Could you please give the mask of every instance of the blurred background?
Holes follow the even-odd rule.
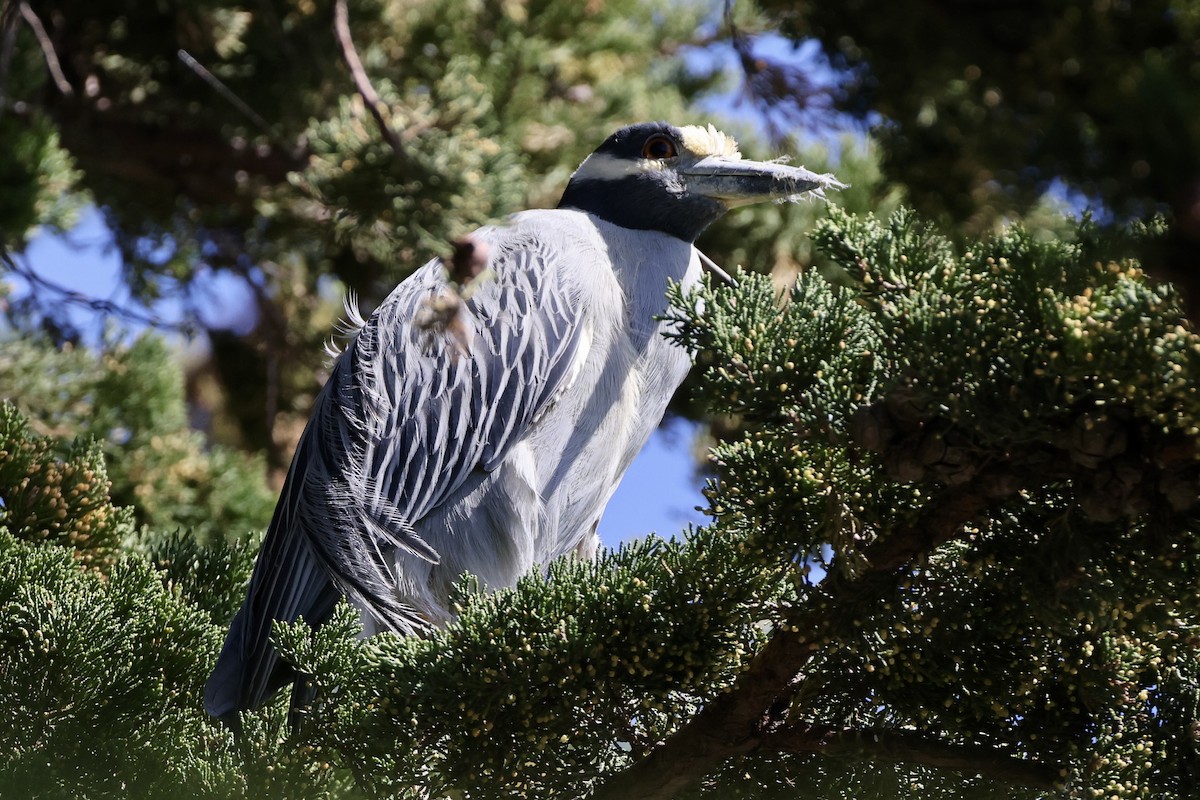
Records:
[[[192,529],[199,537],[238,537],[265,526],[293,449],[329,365],[323,346],[335,339],[348,292],[367,314],[402,278],[459,235],[523,208],[553,206],[574,166],[615,128],[633,121],[711,122],[737,137],[748,157],[783,156],[852,184],[831,199],[853,213],[886,213],[905,202],[952,234],[976,235],[1016,222],[1054,236],[1064,208],[1109,226],[1162,215],[1169,225],[1143,261],[1194,299],[1200,236],[1200,2],[948,0],[705,3],[692,0],[374,0],[349,4],[319,0],[210,0],[181,4],[104,0],[9,1],[0,16],[0,395],[17,403],[44,434],[96,437],[108,453],[113,498],[157,530]],[[703,521],[704,444],[738,426],[737,419],[699,420],[684,387],[662,429],[632,469],[601,525],[606,544]],[[804,203],[742,209],[708,231],[698,246],[720,264],[771,273],[782,283],[801,270],[817,267],[805,235],[824,206]]]

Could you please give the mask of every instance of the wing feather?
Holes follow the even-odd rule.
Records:
[[[272,621],[304,619],[314,626],[324,623],[343,593],[386,628],[410,632],[426,625],[420,611],[405,604],[398,594],[393,555],[398,548],[437,564],[436,542],[423,541],[413,525],[443,503],[478,470],[492,471],[574,376],[572,368],[584,337],[579,299],[572,296],[562,251],[516,228],[490,228],[475,233],[489,245],[493,278],[484,277],[468,301],[466,318],[474,328],[468,353],[460,356],[449,343],[434,342],[413,323],[423,303],[443,288],[442,266],[432,261],[400,285],[370,318],[337,363],[303,435],[249,586],[247,600],[237,615],[205,694],[206,706],[213,715],[228,717],[259,704],[295,676],[269,644]]]

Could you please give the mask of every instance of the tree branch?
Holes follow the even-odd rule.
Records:
[[[261,116],[235,93],[188,52],[181,48],[177,50],[177,56],[184,65],[219,94],[270,137],[274,136],[271,128]]]
[[[890,729],[849,729],[820,725],[795,725],[782,728],[762,738],[761,747],[784,752],[856,757],[914,764],[978,775],[1036,789],[1053,789],[1062,776],[1057,766],[1007,755],[988,745],[951,743],[913,731]]]
[[[798,671],[819,649],[823,642],[820,636],[810,638],[790,630],[779,630],[751,661],[748,669],[730,691],[715,698],[649,756],[611,777],[591,795],[591,800],[625,800],[636,797],[640,800],[665,800],[688,788],[730,756],[752,752],[761,746],[760,728],[765,721],[765,711],[793,680]]]
[[[731,756],[751,752],[765,745],[765,738],[774,735],[768,728],[769,707],[793,688],[799,675],[814,655],[824,648],[840,616],[837,609],[878,588],[881,581],[896,580],[895,570],[958,535],[965,524],[978,517],[992,502],[981,476],[969,484],[949,489],[928,502],[916,523],[891,532],[867,549],[867,566],[852,578],[829,577],[802,613],[779,628],[763,648],[752,659],[745,671],[728,692],[718,696],[645,758],[609,778],[591,794],[592,800],[622,800],[633,796],[645,800],[666,800],[689,788]]]
[[[192,326],[186,322],[174,323],[147,312],[143,312],[127,306],[123,306],[108,300],[87,295],[49,280],[38,274],[30,267],[17,261],[6,248],[0,245],[0,265],[29,284],[31,293],[36,295],[39,289],[55,296],[55,303],[81,306],[108,317],[112,317],[164,331],[183,333],[190,336],[193,332]]]
[[[867,572],[873,574],[891,572],[930,552],[959,534],[965,524],[979,518],[996,497],[995,491],[985,492],[982,487],[987,481],[984,475],[970,483],[945,490],[926,504],[915,524],[901,527],[872,543],[866,551]]]
[[[335,0],[334,13],[334,31],[344,60],[350,70],[356,89],[374,118],[383,136],[397,156],[403,151],[399,137],[384,115],[381,101],[368,77],[353,43],[349,26],[347,5],[346,0]]]
[[[19,10],[23,18],[34,34],[42,51],[48,70],[55,85],[62,94],[69,97],[74,94],[73,88],[67,80],[58,60],[54,45],[37,15],[32,9],[28,3],[23,1],[19,5]]]

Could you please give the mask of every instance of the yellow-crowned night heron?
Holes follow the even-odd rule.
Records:
[[[591,558],[597,548],[596,523],[629,464],[657,426],[672,395],[689,371],[689,356],[662,336],[668,281],[694,284],[701,272],[701,257],[692,242],[731,207],[760,201],[789,199],[841,185],[830,177],[787,165],[743,160],[733,139],[712,128],[649,123],[622,128],[605,141],[573,174],[557,209],[528,211],[473,235],[487,253],[489,270],[462,307],[466,335],[433,346],[417,318],[447,283],[442,263],[432,260],[399,285],[370,318],[338,360],[299,445],[249,586],[204,694],[209,713],[226,718],[256,707],[295,676],[268,642],[273,620],[324,622],[343,594],[360,610],[366,634],[386,630],[413,632],[448,619],[447,588],[465,571],[490,588],[510,586],[525,572],[569,553]]]

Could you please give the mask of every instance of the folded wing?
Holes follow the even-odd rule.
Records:
[[[414,525],[453,496],[475,471],[493,471],[546,407],[569,386],[587,343],[579,298],[571,296],[562,247],[552,248],[536,237],[515,228],[486,228],[474,234],[489,247],[491,273],[480,278],[459,320],[471,332],[455,341],[415,324],[419,312],[445,285],[441,263],[431,261],[399,286],[370,318],[338,361],[300,441],[249,586],[246,602],[235,618],[216,667],[205,688],[205,704],[210,714],[228,718],[257,706],[296,676],[269,642],[272,621],[304,619],[315,627],[326,621],[343,593],[375,618],[379,627],[410,633],[428,625],[420,610],[407,605],[396,590],[395,553],[400,548],[434,564],[439,558],[437,543],[422,540]]]

